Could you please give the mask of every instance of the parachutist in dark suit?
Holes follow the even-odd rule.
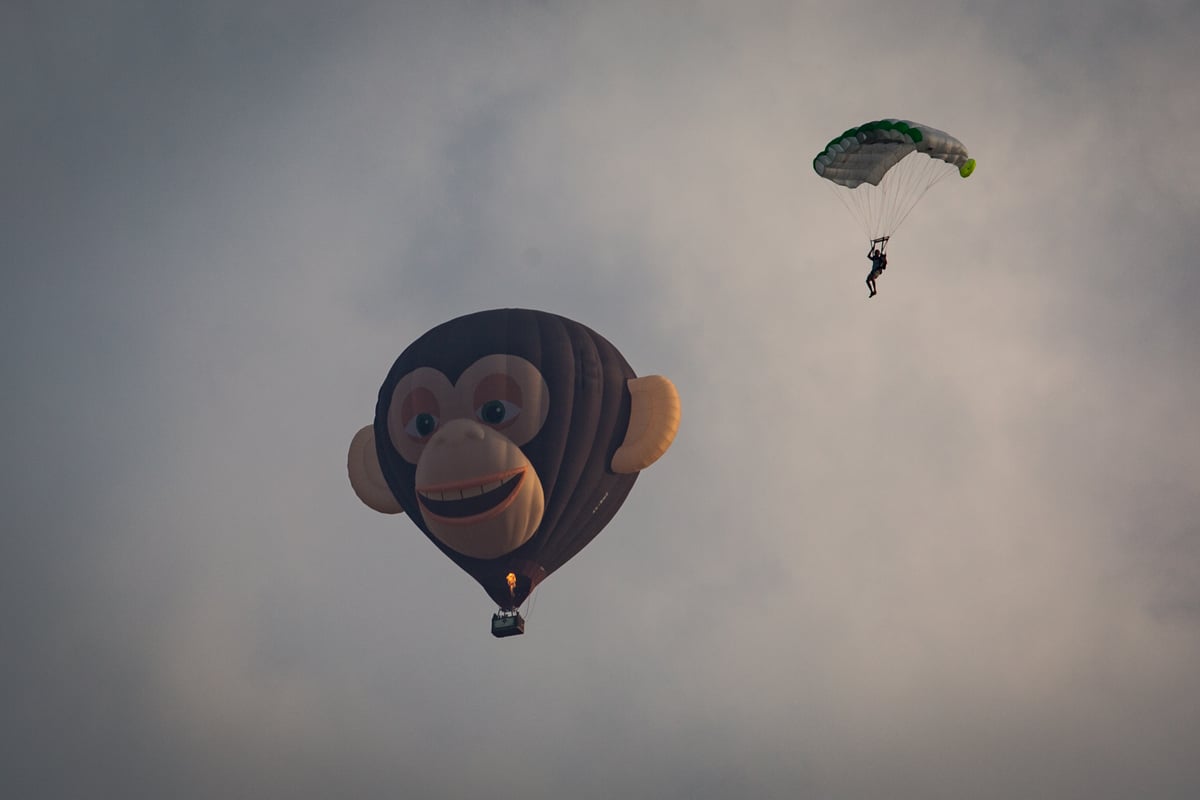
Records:
[[[868,253],[868,257],[871,261],[871,269],[866,279],[866,284],[870,291],[868,297],[874,297],[877,293],[875,281],[887,267],[887,257],[879,248],[874,246],[876,242],[872,242],[872,248]]]

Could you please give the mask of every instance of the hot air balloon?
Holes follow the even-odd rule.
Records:
[[[673,383],[659,375],[638,377],[617,349],[606,339],[580,323],[548,312],[520,309],[497,309],[467,315],[441,324],[418,338],[398,356],[380,389],[374,423],[361,429],[352,441],[347,464],[352,487],[365,505],[384,513],[403,513],[449,558],[476,580],[499,607],[491,628],[496,636],[514,635],[525,630],[518,609],[538,584],[581,551],[617,513],[640,472],[668,450],[679,425],[680,405]]]

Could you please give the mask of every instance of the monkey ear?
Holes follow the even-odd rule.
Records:
[[[637,472],[649,466],[665,453],[672,443],[678,429],[681,413],[680,400],[675,386],[666,378],[657,374],[630,379],[627,383],[632,399],[630,419],[624,441],[614,454],[611,467],[614,472],[626,474]]]
[[[395,498],[385,481],[379,463],[375,444],[374,427],[369,425],[360,429],[353,438],[349,449],[347,466],[350,482],[356,494],[364,504],[376,511],[387,514],[403,513],[403,509]]]

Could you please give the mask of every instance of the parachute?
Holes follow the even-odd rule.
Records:
[[[823,178],[854,217],[858,220],[870,240],[885,242],[904,221],[917,203],[932,186],[955,171],[964,179],[974,172],[975,162],[961,141],[947,133],[916,122],[885,119],[866,123],[848,130],[831,140],[813,160],[814,171]]]

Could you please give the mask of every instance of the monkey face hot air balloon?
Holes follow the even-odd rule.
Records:
[[[613,518],[639,474],[668,450],[679,425],[680,405],[674,385],[661,375],[638,377],[613,344],[580,323],[547,312],[503,308],[472,314],[439,325],[416,340],[398,357],[380,390],[374,423],[361,429],[351,443],[348,464],[350,482],[363,503],[382,513],[405,513],[442,552],[473,577],[502,609],[492,623],[497,636],[538,583],[579,552]]]

